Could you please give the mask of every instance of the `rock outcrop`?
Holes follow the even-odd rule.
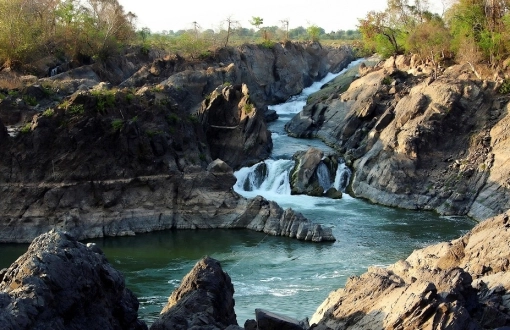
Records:
[[[203,127],[209,146],[212,159],[220,158],[235,169],[252,165],[269,157],[272,149],[271,133],[266,128],[264,113],[252,104],[247,86],[243,84],[223,87],[219,87],[210,94],[203,102],[198,115]]]
[[[79,239],[107,236],[127,235],[171,228],[251,228],[275,235],[285,235],[313,241],[333,240],[332,231],[313,224],[291,210],[286,211],[263,199],[248,201],[231,190],[235,180],[231,169],[266,158],[271,148],[270,135],[264,124],[265,103],[288,97],[327,73],[328,69],[344,65],[353,57],[350,48],[326,49],[317,44],[286,44],[276,44],[272,49],[255,46],[219,50],[217,54],[202,61],[186,61],[180,57],[160,59],[128,79],[124,79],[140,64],[140,59],[128,57],[117,63],[111,63],[102,68],[92,65],[74,69],[40,81],[26,90],[11,93],[1,101],[0,120],[18,133],[5,136],[5,130],[0,129],[0,230],[0,242],[28,242],[52,228],[67,230]],[[204,127],[194,111],[210,92],[227,83],[239,83],[218,91],[205,105],[202,117]],[[218,133],[217,126],[238,126],[236,130]],[[219,156],[232,166],[223,165],[211,164]],[[339,53],[330,59],[324,56],[331,51]],[[112,88],[122,78],[122,89]],[[250,90],[240,87],[245,80]],[[106,76],[111,82],[101,82]]]
[[[2,271],[0,286],[0,327],[5,330],[52,329],[58,330],[81,329],[113,330],[122,329],[142,330],[147,328],[144,322],[138,319],[138,301],[131,291],[125,287],[124,279],[121,273],[113,268],[99,249],[93,245],[86,246],[65,233],[58,231],[52,231],[36,238],[29,247],[27,252],[16,260],[8,269]]]
[[[311,319],[312,329],[443,329],[506,329],[510,324],[510,251],[508,243],[510,239],[510,225],[508,213],[484,221],[463,237],[453,241],[430,246],[412,253],[406,260],[402,260],[386,268],[372,267],[364,275],[350,278],[344,288],[333,292],[318,309]]]
[[[243,328],[237,326],[236,315],[234,309],[235,302],[233,297],[234,289],[229,275],[223,271],[219,262],[213,258],[206,257],[198,262],[194,267],[183,279],[180,286],[170,296],[167,304],[163,309],[159,318],[150,327],[151,330],[172,330],[185,329],[221,330],[226,329],[235,330]]]
[[[505,150],[508,133],[508,96],[497,94],[494,83],[479,80],[472,75],[469,65],[457,65],[447,69],[435,79],[409,66],[406,62],[399,58],[369,69],[365,68],[360,70],[362,77],[353,81],[346,92],[333,84],[328,87],[334,93],[323,99],[316,98],[285,127],[292,135],[304,137],[317,136],[343,154],[347,162],[355,171],[352,183],[352,194],[381,204],[411,209],[431,209],[443,214],[460,214],[482,219],[499,214],[510,207],[508,184],[503,173],[508,173],[508,154]]]
[[[252,101],[257,105],[273,104],[285,101],[291,96],[299,93],[305,87],[325,76],[329,72],[338,72],[354,59],[353,50],[349,47],[327,48],[317,43],[299,43],[287,42],[277,44],[269,48],[257,45],[246,44],[236,48],[228,47],[220,49],[212,56],[202,61],[183,63],[182,59],[174,56],[156,60],[151,66],[145,66],[131,78],[122,83],[121,87],[139,87],[146,83],[166,85],[179,90],[188,109],[198,110],[204,97],[212,92],[216,87],[225,83],[236,85],[245,83],[251,92]]]

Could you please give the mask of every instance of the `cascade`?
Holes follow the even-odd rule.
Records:
[[[316,170],[316,174],[318,179],[319,185],[323,188],[324,192],[328,190],[331,186],[330,175],[327,165],[323,162],[321,161],[318,166]]]
[[[56,67],[52,69],[51,69],[50,73],[50,77],[52,77],[58,74],[58,66]]]
[[[281,159],[279,160],[267,160],[249,167],[242,168],[234,173],[237,179],[234,189],[237,193],[247,192],[255,192],[259,191],[266,192],[270,192],[281,195],[290,195],[290,183],[289,179],[290,173],[294,165],[294,160],[289,160]]]
[[[351,171],[347,166],[342,160],[339,160],[334,182],[333,186],[336,190],[344,192],[349,184],[351,175]]]

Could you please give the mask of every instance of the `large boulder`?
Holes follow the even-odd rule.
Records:
[[[207,257],[197,263],[191,271],[184,277],[180,286],[170,296],[167,304],[163,309],[159,318],[154,322],[150,328],[152,330],[157,330],[194,329],[199,330],[242,329],[237,324],[236,315],[234,309],[235,302],[233,297],[234,289],[229,275],[223,271],[220,264],[217,260]]]
[[[479,224],[470,232],[459,239],[431,246],[415,251],[405,260],[401,260],[386,268],[372,267],[363,275],[349,278],[344,288],[333,292],[317,310],[310,322],[313,329],[404,329],[487,329],[504,328],[510,326],[510,250],[507,245],[510,238],[510,226],[508,213],[487,220]]]
[[[202,125],[207,137],[212,158],[219,158],[226,162],[232,167],[236,169],[243,166],[251,165],[268,157],[272,148],[271,134],[267,129],[263,112],[259,111],[249,100],[249,92],[247,86],[243,85],[220,86],[203,102],[199,115]]]
[[[2,271],[2,280],[0,284],[0,328],[7,330],[40,329],[75,329],[119,330],[123,329],[142,330],[147,328],[144,322],[138,319],[138,301],[131,291],[125,287],[124,279],[121,273],[113,268],[99,249],[94,246],[86,246],[67,234],[59,231],[52,231],[36,238],[29,247],[27,252],[16,260],[7,270]]]

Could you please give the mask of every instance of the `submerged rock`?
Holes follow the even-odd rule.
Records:
[[[236,315],[234,309],[235,302],[233,297],[234,289],[229,275],[223,271],[219,262],[213,258],[206,257],[198,262],[190,272],[184,277],[180,286],[170,296],[167,304],[163,309],[159,318],[153,324],[150,328],[152,330],[161,330],[194,329],[198,330],[241,329],[237,324]]]
[[[29,247],[27,252],[19,258],[4,272],[0,287],[0,328],[5,330],[42,329],[66,330],[71,329],[95,329],[99,330],[118,329],[142,330],[147,328],[144,322],[138,319],[138,301],[131,291],[125,287],[124,279],[121,273],[113,268],[102,253],[97,247],[88,247],[67,234],[59,231],[52,231],[36,238]]]

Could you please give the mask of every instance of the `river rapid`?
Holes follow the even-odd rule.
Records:
[[[246,198],[261,195],[280,204],[284,208],[290,207],[300,212],[313,221],[332,228],[337,241],[332,243],[310,243],[282,237],[275,237],[247,230],[162,231],[129,237],[105,238],[92,240],[103,250],[111,263],[124,273],[127,285],[140,300],[140,315],[149,325],[156,318],[172,292],[199,259],[207,255],[220,261],[223,268],[231,277],[235,288],[235,308],[239,324],[243,325],[246,319],[254,319],[254,308],[262,308],[300,319],[311,316],[329,292],[343,286],[349,277],[363,273],[372,265],[386,266],[408,256],[414,250],[436,242],[452,239],[461,235],[474,226],[474,221],[464,217],[442,217],[430,212],[400,210],[372,204],[345,194],[341,200],[315,197],[290,195],[288,184],[288,172],[293,164],[291,158],[295,152],[313,146],[328,152],[333,151],[318,140],[301,140],[288,137],[283,128],[285,123],[303,108],[308,96],[337,75],[329,74],[326,78],[304,90],[301,95],[293,97],[286,103],[272,107],[280,116],[278,120],[270,124],[274,146],[272,157],[266,161],[267,175],[253,180],[247,178],[255,168],[245,168],[234,173],[238,179],[234,189]],[[28,245],[2,244],[0,248],[0,268],[6,267],[25,251]],[[334,187],[344,188],[349,171],[345,169],[336,173],[337,182],[330,182]]]

